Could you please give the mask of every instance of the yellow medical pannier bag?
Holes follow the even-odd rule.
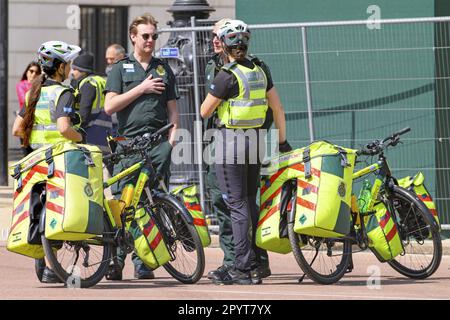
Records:
[[[126,228],[131,234],[134,240],[135,252],[144,263],[153,270],[173,259],[167,247],[163,237],[158,227],[155,222],[155,220],[147,211],[143,206],[134,213],[134,219],[126,223]]]
[[[45,190],[45,198],[44,205],[46,217],[45,222],[45,236],[52,240],[85,240],[103,232],[103,190],[102,153],[98,147],[67,142],[61,142],[49,147],[43,147],[37,150],[10,167],[10,173],[14,178],[13,213],[7,248],[11,251],[27,255],[34,258],[43,257],[41,244],[28,241],[30,228],[34,227],[37,220],[37,213],[31,206],[30,199],[37,200],[32,195],[38,185],[43,185]]]
[[[400,236],[395,222],[389,210],[386,209],[384,203],[380,202],[373,206],[374,213],[364,217],[364,223],[369,242],[369,247],[381,263],[382,262],[390,261],[400,254],[404,253],[404,250]]]
[[[256,244],[262,248],[280,253],[289,253],[291,249],[287,233],[287,213],[295,214],[294,231],[302,235],[325,237],[336,237],[348,234],[350,230],[350,204],[352,184],[352,175],[357,151],[336,146],[326,141],[317,141],[306,147],[288,152],[273,160],[268,168],[262,170],[263,179],[261,180],[260,213],[256,236]],[[286,182],[292,180],[296,189],[295,203],[290,203],[282,198],[290,196],[282,191]]]
[[[437,213],[435,204],[430,194],[425,186],[424,182],[425,178],[422,172],[418,172],[413,178],[409,176],[399,180],[398,181],[399,186],[400,186],[417,194],[418,198],[424,203],[429,210],[433,216],[440,229],[440,223],[438,213]]]
[[[198,190],[196,184],[191,186],[185,187],[182,186],[175,189],[170,192],[177,197],[185,206],[192,217],[194,225],[200,238],[203,247],[207,247],[211,244],[211,239],[208,228],[208,225],[201,207]]]

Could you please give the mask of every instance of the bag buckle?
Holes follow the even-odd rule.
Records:
[[[48,171],[47,176],[48,178],[52,178],[54,176],[54,172],[55,168],[54,167],[54,163],[52,153],[52,148],[50,147],[45,151],[45,155],[46,159],[45,160],[48,165]]]
[[[304,167],[305,177],[306,179],[310,179],[312,177],[311,172],[311,165],[310,150],[308,147],[304,150],[303,155]]]
[[[83,147],[79,147],[81,151],[82,151],[85,158],[85,164],[92,167],[93,165],[95,168],[95,164],[93,160],[92,159],[91,154],[89,150]]]
[[[341,157],[341,166],[344,167],[349,167],[350,165],[347,158],[347,152],[343,149],[339,147],[337,148]]]
[[[14,168],[13,178],[16,179],[18,184],[16,190],[17,192],[21,192],[22,191],[23,183],[21,175],[20,165],[19,165]]]

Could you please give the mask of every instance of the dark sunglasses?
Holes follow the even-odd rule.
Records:
[[[147,41],[151,36],[152,40],[157,40],[159,36],[157,33],[151,35],[146,33],[142,34],[141,37],[142,37],[144,41]]]

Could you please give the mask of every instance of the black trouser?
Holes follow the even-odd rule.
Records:
[[[235,268],[242,271],[248,271],[256,266],[255,243],[256,224],[258,220],[258,212],[256,204],[256,197],[259,184],[260,172],[260,165],[259,160],[255,155],[255,146],[257,154],[259,147],[259,139],[249,138],[244,131],[236,131],[229,129],[221,129],[222,139],[216,140],[216,169],[217,179],[224,200],[231,214],[231,218],[235,253]],[[248,236],[251,221],[253,233],[251,241]]]

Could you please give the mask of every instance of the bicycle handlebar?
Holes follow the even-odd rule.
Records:
[[[115,152],[111,154],[102,157],[106,161],[115,161],[120,160],[121,156],[133,153],[141,152],[147,149],[156,145],[161,139],[164,134],[174,126],[174,123],[170,123],[155,132],[151,134],[146,132],[144,135],[135,137],[130,140],[126,140],[126,143],[119,143],[120,147],[121,145],[124,151],[119,152]]]
[[[372,156],[378,154],[382,152],[390,146],[396,146],[400,141],[400,136],[411,131],[411,127],[406,127],[397,132],[396,132],[382,140],[375,140],[364,147],[357,151],[357,155],[365,155]]]

